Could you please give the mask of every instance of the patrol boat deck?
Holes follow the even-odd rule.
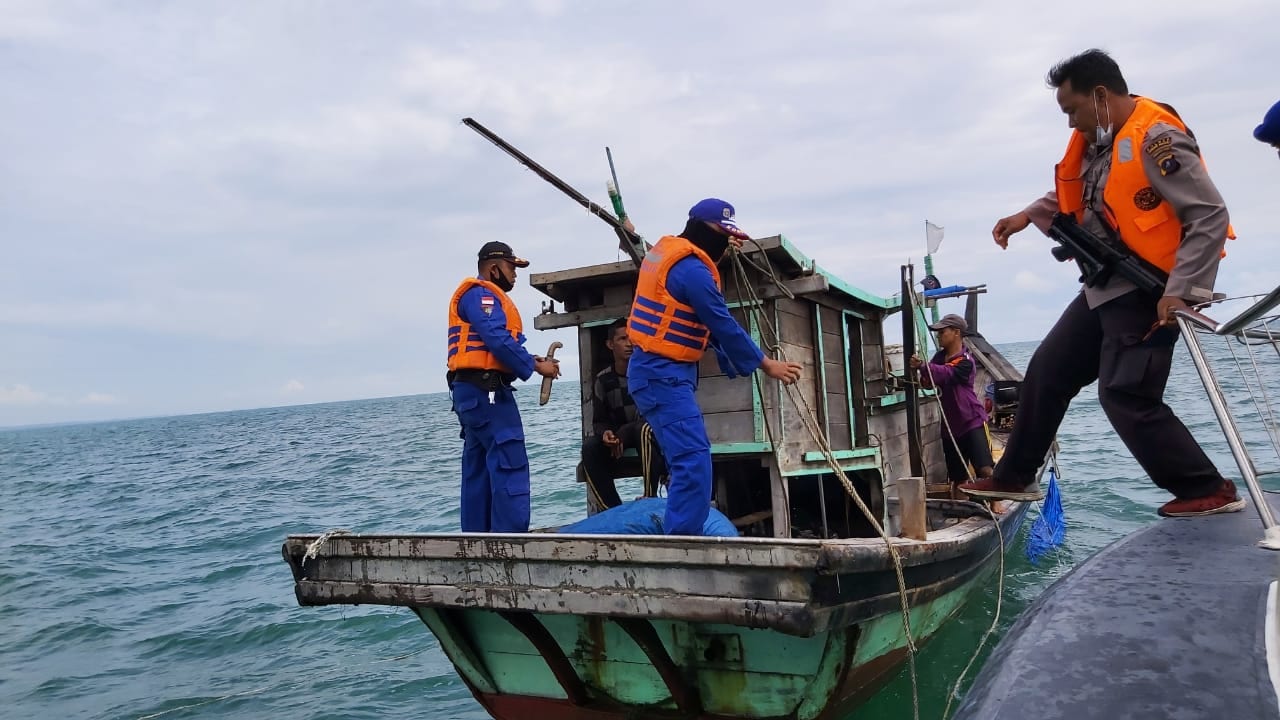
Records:
[[[1110,720],[1114,718],[1280,719],[1280,618],[1277,614],[1277,583],[1280,573],[1275,512],[1278,496],[1264,493],[1257,482],[1258,466],[1245,448],[1245,438],[1267,435],[1280,457],[1273,409],[1261,404],[1275,376],[1256,371],[1257,389],[1248,382],[1225,395],[1196,336],[1211,330],[1248,351],[1254,371],[1259,368],[1252,350],[1280,352],[1266,316],[1280,300],[1280,288],[1222,326],[1192,314],[1179,319],[1182,331],[1236,460],[1252,501],[1244,512],[1196,518],[1165,519],[1112,544],[1056,582],[1029,607],[997,647],[955,715],[956,720],[1022,719],[1053,720]],[[1252,432],[1241,434],[1230,409],[1251,412]]]
[[[1280,556],[1256,547],[1258,523],[1249,511],[1201,518],[1162,520],[1110,545],[1060,579],[1022,614],[984,666],[954,719],[1114,720],[1118,718],[1249,719],[1280,719],[1272,656],[1278,652],[1276,628],[1276,580],[1280,578]]]

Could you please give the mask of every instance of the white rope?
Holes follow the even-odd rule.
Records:
[[[999,556],[998,583],[996,598],[996,605],[992,621],[981,637],[970,658],[953,685],[948,695],[947,702],[941,717],[945,719],[949,716],[952,702],[959,697],[959,690],[960,686],[979,656],[987,640],[995,633],[1001,615],[1005,572],[1005,557],[1004,540],[1001,526],[994,513],[990,507],[979,503],[980,507],[984,507],[991,518],[996,529],[999,541],[997,552]]]
[[[335,536],[339,535],[350,534],[350,530],[340,528],[327,531],[318,537],[318,538],[308,545],[300,565],[304,568],[307,561],[315,559],[323,545]]]
[[[807,400],[796,385],[784,385],[793,403],[798,409],[807,429],[845,490],[884,542],[889,552],[896,575],[912,685],[913,719],[919,720],[919,688],[916,661],[917,648],[912,633],[910,618],[910,610],[900,556],[892,540],[853,486],[836,459],[824,433],[818,424],[816,414],[809,405]],[[773,326],[760,310],[763,305],[749,281],[740,259],[743,254],[734,252],[732,256],[736,282],[740,297],[744,286],[752,302],[747,309],[761,326],[768,329],[774,340],[770,347],[770,351],[776,351],[781,360],[786,361],[785,351],[781,346],[781,339]],[[769,272],[775,284],[782,287],[775,274]],[[773,442],[775,458],[780,449]],[[768,263],[767,255],[761,251],[762,258]]]
[[[948,718],[952,703],[958,696],[960,686],[979,656],[987,640],[995,633],[1001,616],[1005,573],[1005,552],[1002,528],[990,504],[978,502],[979,507],[985,509],[996,529],[999,542],[997,549],[999,560],[995,611],[991,622],[981,637],[971,656],[954,683],[948,695],[947,702],[941,717]],[[945,412],[940,409],[940,414],[945,431],[950,438],[955,450],[959,453],[959,447]],[[938,395],[941,404],[940,392],[934,379],[930,363],[925,362],[923,366],[929,378],[930,384]],[[974,470],[968,463],[963,463],[970,483],[975,481]],[[917,327],[914,333],[922,346],[927,344],[927,340],[922,340]],[[923,315],[923,308],[919,308],[920,314]],[[938,347],[935,337],[934,347]]]

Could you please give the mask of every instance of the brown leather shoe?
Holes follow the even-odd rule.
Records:
[[[1226,479],[1220,489],[1213,494],[1205,497],[1185,499],[1177,498],[1166,503],[1158,509],[1158,514],[1164,517],[1195,517],[1223,513],[1240,512],[1246,505],[1245,501],[1238,496],[1235,485],[1231,480]]]
[[[960,490],[971,496],[992,499],[1010,500],[1023,502],[1043,500],[1045,493],[1041,490],[1038,482],[1034,481],[1023,487],[1012,487],[1001,484],[994,478],[986,478],[963,484],[959,486]]]

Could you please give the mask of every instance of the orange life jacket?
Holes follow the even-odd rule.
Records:
[[[664,236],[647,254],[640,268],[636,292],[628,323],[631,341],[645,351],[676,361],[696,362],[701,359],[709,342],[711,332],[699,320],[693,308],[675,299],[667,289],[668,273],[675,263],[691,255],[696,257],[708,267],[719,289],[722,280],[715,264],[708,255],[681,236]]]
[[[504,291],[490,281],[472,277],[463,280],[453,295],[449,305],[447,362],[449,371],[466,369],[495,370],[510,373],[511,369],[502,365],[483,343],[481,336],[474,331],[471,324],[460,317],[458,310],[459,301],[465,292],[477,285],[485,288],[494,294],[500,303],[506,318],[507,327],[516,343],[524,342],[520,312]]]
[[[1148,131],[1157,123],[1165,123],[1185,133],[1187,129],[1174,109],[1149,99],[1135,96],[1137,104],[1132,114],[1117,132],[1111,146],[1111,165],[1103,190],[1103,219],[1136,255],[1168,273],[1173,268],[1184,228],[1172,206],[1153,190],[1145,172],[1142,154],[1150,151],[1144,145]],[[1073,215],[1078,222],[1082,222],[1085,209],[1083,163],[1089,141],[1080,131],[1073,131],[1065,155],[1055,169],[1055,184],[1060,212]],[[1234,230],[1228,227],[1228,238],[1235,238]]]

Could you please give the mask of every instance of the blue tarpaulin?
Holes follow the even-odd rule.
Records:
[[[642,498],[604,511],[580,521],[561,527],[557,532],[581,534],[664,534],[663,523],[667,502],[665,498]],[[734,537],[739,536],[738,531],[726,516],[712,507],[702,529],[705,536],[721,536]]]

